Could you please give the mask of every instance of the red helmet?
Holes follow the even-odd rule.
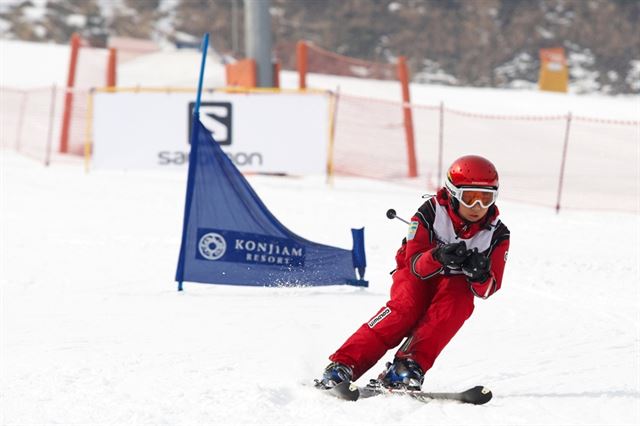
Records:
[[[446,179],[444,183],[447,190],[452,198],[452,205],[457,209],[454,199],[458,201],[468,208],[472,208],[475,204],[479,203],[481,207],[488,208],[495,203],[498,193],[499,181],[498,174],[494,165],[488,160],[483,157],[474,155],[467,155],[459,158],[453,162],[448,171]]]
[[[466,187],[481,187],[498,189],[499,185],[499,179],[497,171],[495,167],[490,161],[483,157],[475,155],[469,155],[458,158],[454,161],[448,169],[447,178],[448,182],[457,188]]]

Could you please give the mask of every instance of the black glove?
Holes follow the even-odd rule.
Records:
[[[462,265],[462,272],[468,277],[469,281],[483,283],[490,275],[491,260],[486,255],[479,253],[477,248],[474,248],[469,255]]]
[[[466,247],[466,243],[463,241],[456,243],[452,243],[440,246],[434,250],[433,257],[444,266],[451,269],[458,269],[467,258],[469,252]]]

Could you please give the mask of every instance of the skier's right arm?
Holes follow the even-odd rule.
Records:
[[[433,257],[434,251],[437,247],[430,231],[426,227],[423,222],[419,220],[417,216],[412,217],[412,223],[417,223],[417,228],[413,237],[411,239],[411,230],[407,238],[406,251],[406,256],[407,264],[413,275],[420,279],[424,280],[436,275],[443,269],[443,265]]]

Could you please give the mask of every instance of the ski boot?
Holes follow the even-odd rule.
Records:
[[[316,387],[323,389],[331,389],[337,385],[345,381],[349,383],[351,382],[353,375],[352,369],[348,366],[337,362],[331,362],[325,369],[321,380],[316,380]]]
[[[387,369],[379,376],[378,380],[386,389],[399,390],[420,391],[424,378],[424,373],[418,364],[413,360],[409,358],[396,358],[393,363],[386,363]]]

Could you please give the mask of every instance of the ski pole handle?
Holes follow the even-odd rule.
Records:
[[[397,212],[393,209],[389,209],[386,213],[387,218],[392,219],[397,219],[403,222],[408,225],[411,223],[402,218],[397,216],[396,213]]]

